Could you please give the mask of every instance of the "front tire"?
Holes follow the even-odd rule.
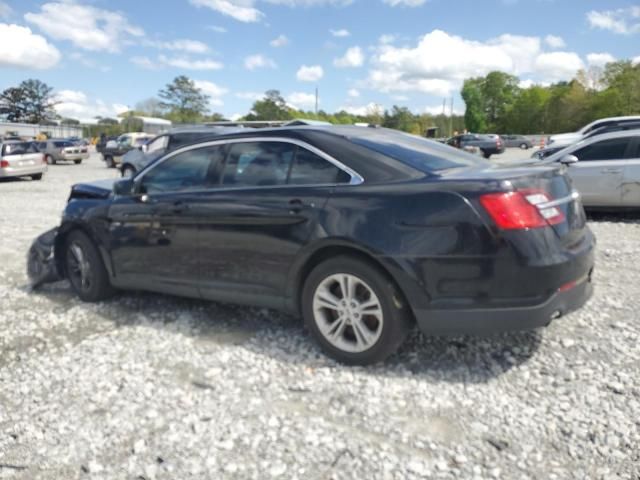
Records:
[[[521,149],[523,150],[527,150],[529,148],[528,144],[524,143],[523,142],[520,146]]]
[[[46,163],[50,165],[54,165],[56,164],[56,160],[50,155],[46,155],[45,160],[46,158]]]
[[[393,281],[375,267],[364,261],[348,256],[340,256],[322,263],[315,267],[306,279],[302,295],[302,311],[306,325],[325,353],[340,362],[351,365],[368,365],[382,361],[395,352],[405,339],[412,325],[409,310]]]
[[[43,177],[43,175],[44,174],[41,173],[37,174],[31,175],[32,180],[36,181],[40,181]]]
[[[78,165],[82,163],[82,160],[74,160],[74,162],[77,166]]]
[[[107,156],[105,157],[105,161],[106,163],[108,168],[114,168],[116,167],[115,162],[112,156]]]
[[[65,252],[65,264],[66,274],[73,289],[82,301],[93,302],[104,300],[113,295],[114,290],[110,283],[107,271],[97,248],[90,238],[84,233],[80,231],[72,231],[67,238]]]

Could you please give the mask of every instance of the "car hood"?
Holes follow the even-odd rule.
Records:
[[[76,184],[72,186],[69,200],[76,199],[105,199],[109,197],[113,190],[113,186],[119,179],[109,179],[86,183]]]

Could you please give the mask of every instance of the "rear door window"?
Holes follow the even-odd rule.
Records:
[[[599,141],[578,150],[573,154],[581,161],[587,161],[610,160],[622,159],[625,157],[625,153],[629,145],[630,138],[628,137]]]
[[[349,183],[351,180],[351,176],[335,165],[325,159],[306,149],[299,147],[297,150],[294,163],[291,168],[288,184],[295,185],[318,185],[344,183]]]
[[[231,145],[225,166],[222,184],[226,187],[256,187],[285,185],[287,180],[296,149],[295,145],[289,143],[264,141],[258,142],[235,143]]]

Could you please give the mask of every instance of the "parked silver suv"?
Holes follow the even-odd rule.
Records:
[[[51,139],[46,141],[37,143],[38,150],[45,155],[46,162],[49,164],[55,164],[61,161],[72,161],[76,164],[80,164],[84,160],[88,159],[90,154],[87,146],[79,146],[68,140],[60,139]]]

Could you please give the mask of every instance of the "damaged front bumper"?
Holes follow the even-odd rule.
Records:
[[[32,244],[29,250],[27,258],[27,274],[32,288],[36,288],[47,283],[52,283],[61,280],[62,278],[58,271],[55,256],[55,242],[58,231],[58,228],[54,228],[37,237]]]

